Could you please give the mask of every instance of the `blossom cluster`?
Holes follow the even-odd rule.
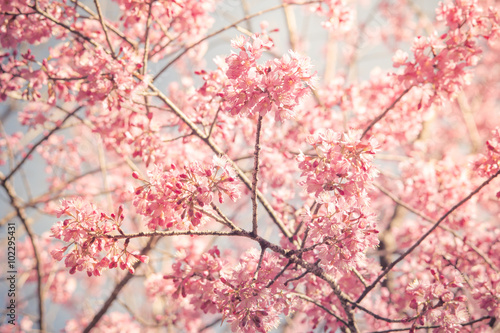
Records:
[[[196,256],[181,253],[177,261],[173,264],[171,273],[164,276],[164,284],[153,278],[149,284],[150,295],[160,296],[170,292],[175,297],[189,298],[191,304],[205,313],[221,313],[224,321],[229,321],[234,332],[266,332],[278,326],[280,313],[288,314],[292,310],[294,303],[293,297],[288,294],[284,284],[285,278],[279,274],[281,261],[277,256],[266,252],[262,257],[259,251],[253,248],[245,252],[241,257],[240,261],[229,268],[226,262],[220,258],[220,252],[218,248],[214,247],[206,253]],[[168,286],[173,283],[173,287]]]
[[[134,274],[133,264],[139,260],[145,263],[149,260],[147,256],[142,255],[137,251],[132,252],[127,250],[128,240],[122,244],[110,236],[112,231],[121,231],[120,227],[124,219],[123,208],[120,206],[116,214],[108,215],[97,210],[95,205],[85,202],[80,199],[62,201],[58,216],[67,215],[67,219],[58,222],[51,228],[52,236],[65,242],[70,242],[70,245],[51,251],[52,257],[60,262],[65,257],[65,264],[71,274],[85,270],[88,276],[100,276],[103,270],[119,267]],[[65,253],[73,244],[72,252]],[[105,251],[105,255],[100,254]]]
[[[415,332],[415,326],[428,324],[439,325],[439,328],[434,332],[459,332],[462,327],[460,324],[465,322],[469,319],[469,315],[466,305],[467,297],[462,294],[457,295],[455,290],[464,286],[459,279],[453,279],[450,281],[443,275],[432,269],[430,271],[434,278],[433,282],[415,280],[407,286],[406,293],[411,297],[410,308],[415,310],[416,314],[411,331]]]
[[[369,208],[369,201],[367,191],[377,173],[371,162],[377,146],[373,138],[367,142],[362,142],[347,134],[342,134],[328,130],[308,137],[308,143],[314,147],[316,155],[308,156],[302,153],[297,158],[303,179],[300,184],[305,188],[308,193],[313,194],[316,202],[314,212],[306,206],[304,216],[309,232],[308,243],[314,248],[316,256],[330,269],[341,270],[359,265],[364,258],[363,254],[367,249],[376,247],[378,243],[375,217]]]
[[[257,60],[261,57],[264,51],[272,48],[273,42],[265,35],[252,35],[251,40],[242,36],[232,41],[232,46],[240,50],[238,54],[232,54],[224,60],[228,66],[226,73],[229,80],[223,92],[225,104],[224,109],[234,115],[240,114],[247,115],[259,114],[263,116],[269,112],[274,114],[277,121],[295,117],[295,108],[312,87],[313,81],[313,76],[310,72],[311,68],[310,60],[291,51],[280,59],[269,60],[263,65],[257,64]]]
[[[162,165],[156,165],[148,173],[150,180],[141,179],[145,184],[136,188],[134,203],[137,209],[138,213],[148,218],[148,227],[153,230],[161,228],[193,229],[207,220],[205,208],[210,206],[216,193],[220,204],[224,202],[223,194],[227,195],[231,200],[236,201],[240,195],[239,187],[234,171],[225,158],[214,157],[212,164],[202,165],[195,161],[184,167],[182,172],[173,163],[167,171]],[[140,179],[139,174],[133,173],[134,178]]]
[[[335,132],[331,130],[327,130],[310,136],[307,139],[308,143],[314,147],[315,154],[310,156],[301,153],[297,159],[299,163],[299,168],[302,172],[301,175],[304,179],[300,184],[306,189],[308,193],[313,193],[318,198],[322,192],[331,192],[335,195],[351,198],[356,200],[366,198],[366,190],[370,185],[377,173],[371,162],[377,148],[377,144],[374,138],[367,142],[362,142],[354,138],[352,134],[343,134]]]
[[[482,50],[479,43],[479,37],[493,40],[498,34],[500,23],[497,13],[492,7],[485,9],[477,5],[477,1],[459,1],[452,3],[441,3],[436,10],[437,20],[446,24],[449,30],[445,33],[440,35],[436,32],[428,37],[419,36],[414,39],[412,48],[414,60],[409,61],[406,52],[398,51],[393,58],[394,66],[404,68],[404,73],[397,78],[406,88],[415,85],[424,85],[431,86],[435,93],[434,97],[453,97],[466,85],[470,84],[471,76],[467,68],[478,64]]]

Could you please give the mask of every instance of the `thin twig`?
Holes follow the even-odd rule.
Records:
[[[388,107],[378,116],[369,124],[362,134],[360,138],[361,139],[365,136],[370,129],[387,114],[390,110],[394,108],[395,106],[402,98],[404,96],[410,91],[413,86],[410,86],[410,87],[404,90],[397,99],[393,101],[394,102]]]
[[[359,280],[363,285],[366,288],[368,286],[365,279],[364,278],[355,268],[352,268],[351,271],[356,275]]]
[[[257,209],[258,209],[256,193],[257,189],[258,178],[259,166],[259,153],[261,149],[260,144],[260,137],[263,117],[259,113],[256,132],[256,139],[254,155],[254,163],[252,185],[251,199],[252,201],[252,232],[257,236],[258,225],[257,221],[258,213]]]
[[[148,15],[146,24],[145,39],[144,47],[143,62],[143,75],[147,75],[148,56],[149,52],[150,34],[150,28],[152,20],[152,6],[154,1],[151,1],[149,5],[148,11]]]
[[[216,123],[218,116],[219,113],[221,109],[219,106],[218,110],[217,110],[213,120],[210,127],[208,134],[207,133],[207,137],[208,139],[211,135],[213,131],[213,129]]]
[[[289,260],[287,263],[279,273],[270,281],[266,287],[267,288],[271,287],[277,280],[286,270],[292,263]]]
[[[259,259],[258,264],[254,273],[253,278],[254,282],[257,279],[259,271],[261,267],[262,263],[266,248],[265,247],[261,247],[261,251]]]
[[[348,326],[348,324],[347,322],[332,311],[317,301],[313,299],[306,295],[298,293],[294,293],[290,294],[293,295],[304,300],[314,304],[322,309],[334,317],[340,322],[346,326]]]
[[[24,157],[14,168],[1,182],[2,186],[11,178],[14,174],[24,163],[27,160],[40,144],[47,140],[52,134],[62,127],[62,125],[78,111],[83,107],[81,106],[80,106],[70,113],[56,126],[47,134],[41,139],[31,147],[31,148],[26,154]]]
[[[110,50],[110,53],[113,59],[116,59],[116,55],[115,55],[113,47],[110,39],[108,33],[107,29],[107,25],[105,24],[101,9],[100,4],[98,0],[94,0],[94,3],[96,7],[98,16],[108,45]]]
[[[106,27],[111,31],[130,45],[133,49],[137,49],[137,42],[131,40],[126,37],[125,34],[113,26],[113,25],[105,23]],[[91,9],[82,3],[76,0],[69,0],[71,1],[77,6],[81,8],[81,9],[85,11],[93,17],[93,18],[98,19],[98,15],[91,10]]]
[[[213,203],[211,203],[211,206],[223,220],[227,226],[233,230],[237,230],[240,229],[236,227],[230,219],[225,216],[225,214],[221,211],[219,207]]]

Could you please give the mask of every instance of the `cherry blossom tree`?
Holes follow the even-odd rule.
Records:
[[[5,292],[1,332],[222,332],[429,332],[492,332],[500,328],[500,1],[490,0],[449,0],[419,3],[412,0],[225,1],[221,0],[1,0],[0,5],[0,181],[2,196],[0,227],[3,247],[15,248],[15,263],[2,251],[2,281],[14,275],[15,297]],[[8,316],[11,299],[15,302],[15,320]]]

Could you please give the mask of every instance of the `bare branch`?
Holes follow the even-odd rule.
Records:
[[[256,139],[254,155],[254,163],[252,185],[251,197],[252,201],[252,232],[257,235],[258,226],[257,219],[258,214],[257,209],[258,209],[257,202],[256,193],[257,189],[259,166],[259,153],[261,149],[260,144],[260,136],[263,116],[259,114],[257,125],[256,134]]]
[[[346,321],[336,314],[331,310],[327,308],[323,305],[322,304],[306,295],[298,293],[292,293],[292,295],[297,296],[297,297],[314,304],[322,309],[342,323],[346,326],[348,326],[348,324]]]
[[[101,9],[100,4],[98,0],[94,0],[94,3],[96,7],[100,23],[104,32],[105,37],[110,50],[110,53],[114,60],[115,58],[116,60],[116,55],[115,55],[113,47],[107,31],[107,26],[104,22],[104,20]]]

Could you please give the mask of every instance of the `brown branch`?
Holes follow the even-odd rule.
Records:
[[[402,98],[404,96],[410,91],[413,86],[408,87],[410,88],[405,89],[397,99],[393,101],[393,103],[388,107],[378,116],[369,124],[362,134],[360,138],[360,140],[366,135],[368,131],[370,131],[373,126],[384,117],[389,111],[395,107],[395,106]]]
[[[17,215],[24,227],[32,245],[36,264],[37,286],[37,291],[39,315],[38,324],[39,322],[39,328],[41,332],[45,332],[44,313],[44,298],[42,280],[42,274],[41,270],[42,268],[40,254],[36,242],[35,238],[35,234],[31,228],[25,211],[22,207],[16,194],[14,189],[1,172],[0,173],[0,178],[2,181],[2,186],[5,190],[9,198],[11,205],[14,209]]]
[[[1,180],[1,184],[3,187],[6,183],[14,174],[24,163],[31,155],[39,145],[45,141],[55,132],[62,127],[62,125],[78,111],[83,107],[81,106],[80,106],[70,113],[61,121],[59,125],[55,126],[51,131],[36,143],[35,143],[24,157],[10,172],[6,177]]]
[[[187,235],[192,236],[198,235],[203,236],[209,235],[222,236],[246,236],[240,228],[239,230],[229,231],[218,231],[214,230],[200,231],[193,230],[177,231],[159,231],[145,232],[141,232],[130,234],[123,234],[105,235],[101,236],[111,239],[128,239],[146,237],[162,236],[162,237]]]
[[[116,55],[115,55],[113,47],[110,39],[108,33],[107,29],[107,25],[105,24],[100,5],[98,0],[94,0],[94,3],[96,7],[100,23],[104,32],[105,37],[110,50],[110,53],[113,59],[116,59]]]
[[[325,311],[329,314],[336,318],[337,320],[346,326],[348,326],[348,323],[343,319],[332,311],[324,306],[322,304],[306,295],[298,293],[293,293],[291,294],[306,301],[314,304]]]
[[[423,235],[408,249],[388,266],[377,278],[368,288],[366,288],[356,301],[354,305],[354,308],[358,306],[358,304],[381,280],[390,270],[407,256],[425,240],[440,224],[443,221],[453,212],[463,204],[466,202],[492,181],[495,178],[500,174],[500,169],[496,173],[491,176],[473,191],[467,196],[456,204],[449,210]]]
[[[257,219],[258,214],[257,210],[258,208],[256,195],[258,179],[259,165],[259,153],[261,149],[260,144],[260,137],[263,117],[259,113],[256,132],[256,139],[254,155],[254,163],[252,183],[251,197],[252,203],[252,232],[257,235],[258,226]]]
[[[380,185],[375,182],[374,186],[396,203],[401,206],[425,220],[434,224],[438,222],[430,218],[423,213],[413,208],[406,203],[402,201],[395,196],[389,191]],[[460,240],[478,254],[495,272],[500,273],[500,269],[497,267],[495,265],[478,247],[466,240],[465,240],[453,230],[445,226],[439,225],[439,228],[446,231],[451,233],[455,237]]]
[[[391,329],[379,331],[373,331],[367,333],[386,333],[397,332],[408,331],[412,329],[412,327],[407,327],[409,328],[401,328]],[[472,325],[475,323],[489,319],[493,318],[489,316],[485,316],[478,319],[477,319],[464,323],[459,324],[464,327],[467,326]],[[423,329],[428,330],[443,327],[438,325],[434,325],[432,326],[417,326],[413,328],[417,330]]]

